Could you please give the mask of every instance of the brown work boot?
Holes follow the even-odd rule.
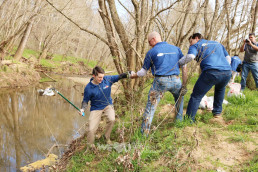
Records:
[[[214,114],[213,117],[216,118],[221,118],[222,117],[221,114]]]
[[[210,122],[216,124],[224,125],[225,123],[225,122],[221,114],[217,114],[212,116],[215,118],[210,119]]]

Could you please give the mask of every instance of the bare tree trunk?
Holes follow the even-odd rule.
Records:
[[[207,39],[208,35],[209,28],[212,26],[209,25],[208,14],[208,8],[209,0],[205,0],[204,5],[204,25],[205,29],[204,34],[204,38]]]
[[[182,35],[183,34],[187,19],[188,15],[189,15],[188,11],[190,11],[191,7],[192,0],[189,0],[187,5],[186,10],[187,12],[185,14],[181,28],[182,28],[179,34],[176,45],[179,46],[181,42],[180,43]]]
[[[257,0],[256,1],[256,6],[254,11],[254,15],[252,16],[254,16],[253,23],[251,31],[253,33],[255,33],[257,24],[258,12],[258,4]]]
[[[19,36],[24,29],[25,25],[23,25],[20,29],[6,40],[2,41],[0,44],[0,59],[1,59],[3,60],[6,54],[7,49],[6,46],[7,45],[11,42],[13,42],[13,40]]]
[[[48,51],[47,47],[46,49],[45,47],[42,52],[41,52],[38,60],[45,59],[46,59]]]
[[[211,25],[209,29],[209,31],[206,38],[208,39],[206,40],[210,40],[212,38],[215,27],[216,29],[217,21],[219,20],[217,20],[219,9],[219,0],[216,0],[215,5],[215,9],[212,20],[211,21]]]
[[[108,2],[111,15],[113,23],[114,23],[115,28],[122,43],[123,48],[125,52],[127,64],[127,70],[135,70],[135,55],[130,47],[129,39],[124,27],[118,15],[116,8],[115,1],[113,0],[107,0]]]
[[[226,24],[227,30],[227,36],[226,43],[226,47],[225,47],[229,54],[230,56],[231,54],[230,42],[231,34],[231,29],[230,16],[230,12],[229,5],[231,5],[230,1],[229,3],[230,0],[226,0],[225,3],[226,14],[227,22],[227,26]]]
[[[113,61],[115,65],[118,72],[118,73],[122,73],[122,69],[120,63],[120,56],[117,43],[116,44],[114,32],[112,28],[111,22],[108,17],[108,14],[105,2],[104,0],[98,0],[100,9],[99,12],[104,24],[106,30],[106,34],[108,39],[109,45],[110,50],[113,57]]]
[[[24,32],[24,34],[19,45],[17,50],[14,56],[15,61],[16,60],[19,60],[21,58],[26,45],[30,34],[32,28],[33,22],[29,21],[31,22],[28,22],[28,24]]]

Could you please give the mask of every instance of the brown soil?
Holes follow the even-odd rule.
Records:
[[[67,75],[76,75],[89,74],[90,70],[84,65],[80,64],[74,64],[67,62],[63,62],[60,64],[62,65],[57,68],[47,68],[42,66],[38,64],[37,60],[33,60],[33,57],[29,60],[22,58],[18,63],[11,60],[4,60],[0,61],[0,88],[11,88],[22,87],[38,83],[40,81],[41,77],[40,75],[44,73],[49,73],[49,72],[58,74]]]
[[[17,64],[18,63],[14,63],[3,61],[1,62],[5,62],[5,65],[4,65],[0,63],[0,66],[3,70],[0,71],[0,88],[11,88],[27,86],[37,82],[40,80],[40,76],[38,72],[34,70],[34,66],[33,65],[29,65],[25,63],[21,63]]]
[[[184,150],[179,152],[180,156],[180,161],[192,161],[189,165],[192,171],[205,171],[210,170],[225,171],[229,171],[229,169],[234,169],[238,172],[240,169],[240,165],[251,159],[256,153],[257,147],[257,143],[253,143],[252,141],[238,142],[234,142],[230,141],[230,137],[235,135],[235,132],[226,131],[224,128],[208,127],[212,134],[209,136],[205,135],[205,129],[203,128],[192,127],[188,127],[184,129],[185,135],[195,137],[196,143],[192,150],[189,154],[185,154]],[[257,135],[250,134],[250,136],[253,140],[257,140]],[[226,127],[225,123],[222,124]]]

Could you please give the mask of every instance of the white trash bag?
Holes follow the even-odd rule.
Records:
[[[52,89],[48,88],[44,89],[46,90],[40,89],[38,91],[40,95],[41,96],[46,95],[47,96],[51,96],[55,95],[54,91]]]
[[[202,99],[200,103],[199,108],[204,109],[213,110],[213,108],[214,96],[207,97],[206,94]],[[228,104],[228,101],[224,99],[223,102],[223,104]]]
[[[241,84],[237,83],[229,83],[228,85],[230,89],[229,90],[227,94],[228,97],[235,96],[237,96],[245,98],[245,95],[240,91],[241,89]]]

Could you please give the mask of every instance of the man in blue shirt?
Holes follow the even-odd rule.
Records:
[[[240,49],[240,52],[245,52],[244,60],[242,66],[242,71],[241,84],[241,88],[242,92],[245,88],[246,86],[246,81],[249,71],[251,70],[254,80],[256,84],[256,88],[258,88],[258,44],[256,41],[255,35],[254,33],[250,33],[249,35],[249,39],[244,40],[244,42]]]
[[[106,115],[108,120],[105,136],[107,143],[107,144],[111,144],[110,137],[111,132],[115,121],[115,112],[113,106],[111,95],[111,88],[112,84],[119,81],[120,79],[129,77],[128,74],[124,73],[119,75],[108,76],[104,76],[105,74],[104,70],[100,67],[97,66],[93,69],[92,74],[93,76],[90,81],[86,86],[84,90],[84,97],[82,103],[81,111],[81,115],[87,107],[89,100],[91,104],[89,119],[89,129],[87,137],[87,141],[89,146],[93,146],[95,138],[95,134],[98,128],[101,118],[102,115]]]
[[[213,113],[214,117],[220,117],[222,110],[222,105],[224,97],[225,92],[225,88],[227,84],[231,77],[231,67],[230,65],[231,59],[224,47],[224,46],[219,43],[214,41],[210,41],[203,39],[201,33],[196,33],[192,35],[192,44],[188,50],[188,54],[179,60],[179,64],[183,65],[195,59],[200,65],[202,72],[195,85],[188,105],[186,114],[195,122],[195,116],[199,106],[201,100],[208,91],[215,85],[214,99],[213,108]]]
[[[238,72],[237,69],[238,67],[242,62],[238,56],[239,55],[233,55],[235,56],[231,57],[231,63],[232,77],[230,81],[230,83],[234,83],[235,78]]]
[[[148,35],[148,40],[149,44],[152,48],[147,53],[145,57],[143,66],[141,70],[137,72],[137,74],[131,76],[131,78],[135,78],[145,76],[151,67],[152,74],[155,78],[149,92],[148,96],[148,100],[145,111],[143,115],[143,120],[142,125],[141,132],[148,135],[154,114],[157,106],[161,98],[166,91],[168,91],[173,94],[176,104],[176,111],[178,108],[176,119],[182,121],[183,105],[183,99],[178,103],[180,96],[183,96],[180,92],[182,85],[179,75],[180,73],[178,61],[183,57],[181,50],[177,46],[171,45],[166,42],[162,42],[160,34],[156,32],[153,32]],[[186,67],[183,67],[183,86],[186,81],[187,75]]]

